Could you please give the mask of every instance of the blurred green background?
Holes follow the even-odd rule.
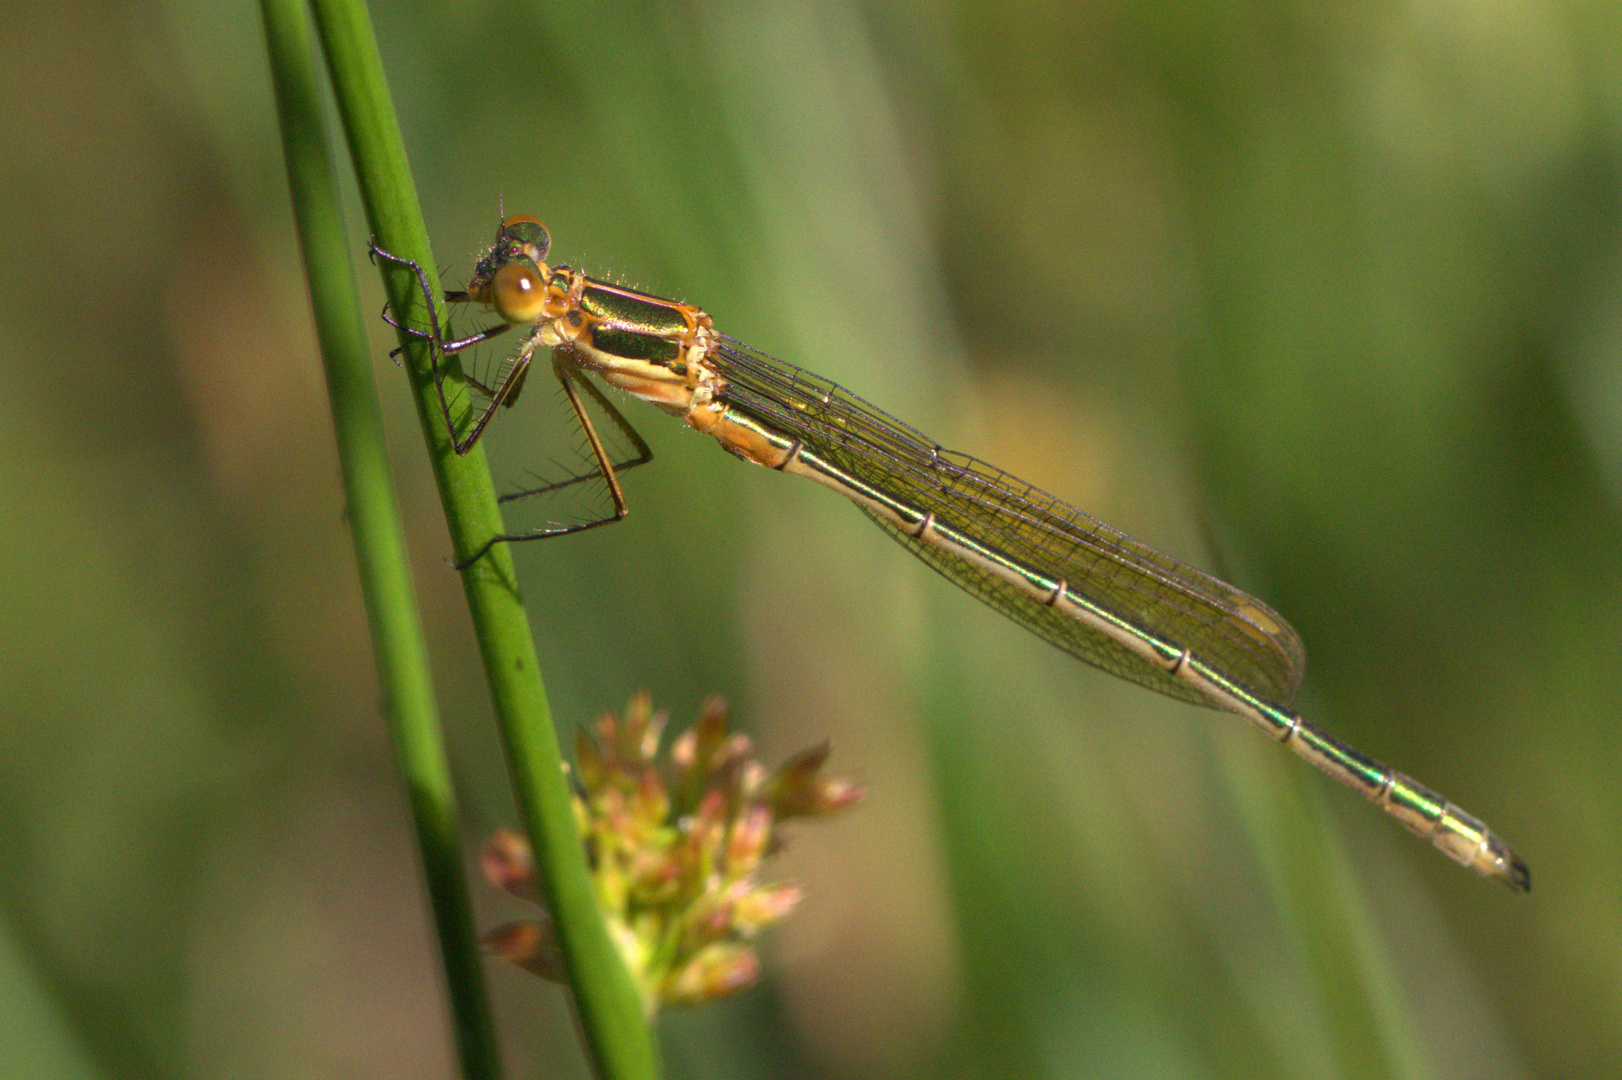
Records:
[[[725,331],[837,380],[944,441],[987,458],[1187,560],[1234,575],[1290,617],[1310,647],[1307,715],[1483,816],[1531,862],[1529,899],[1477,880],[1229,717],[1172,702],[1089,671],[949,589],[830,493],[737,462],[653,410],[628,403],[658,459],[625,480],[633,515],[616,528],[516,550],[557,716],[578,723],[645,686],[683,722],[709,691],[724,693],[771,758],[831,736],[835,767],[870,790],[858,812],[801,830],[778,873],[807,885],[805,909],[767,943],[768,978],[739,999],[662,1022],[673,1077],[1614,1077],[1622,1074],[1622,517],[1622,8],[1594,1],[632,4],[379,2],[374,13],[438,257],[456,284],[505,205],[548,222],[557,260],[703,305]],[[0,1074],[35,1077],[445,1077],[452,1068],[446,1017],[402,795],[384,737],[253,5],[65,1],[0,12],[0,806]],[[475,653],[409,401],[380,324],[373,341],[471,846],[514,817]],[[560,990],[519,972],[490,970],[512,1076],[587,1076]],[[352,244],[369,303],[382,304],[352,201]],[[515,912],[475,882],[487,922]]]

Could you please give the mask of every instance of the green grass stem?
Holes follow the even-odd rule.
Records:
[[[607,934],[573,816],[570,792],[527,618],[508,550],[500,545],[461,575],[518,801],[568,969],[581,1029],[598,1072],[607,1080],[642,1080],[659,1075],[657,1052],[634,983]],[[439,289],[421,212],[368,13],[361,0],[315,0],[313,6],[372,234],[381,246],[426,268],[437,306]],[[451,448],[431,374],[430,357],[422,341],[402,336],[418,410],[454,548],[459,559],[477,552],[502,526],[491,477],[480,447],[459,458]],[[424,316],[421,292],[412,273],[391,264],[380,267],[392,310],[413,321]]]
[[[1283,918],[1280,928],[1293,933],[1303,969],[1310,979],[1338,1075],[1359,1080],[1426,1080],[1429,1074],[1400,1003],[1401,992],[1385,946],[1325,802],[1324,779],[1274,747],[1259,745],[1224,757],[1224,773],[1237,809],[1264,867],[1273,902]]]
[[[462,858],[456,802],[437,712],[428,658],[387,461],[382,421],[324,126],[310,23],[304,0],[262,0],[261,4],[292,199],[327,382],[350,523],[387,720],[398,765],[404,777],[446,977],[462,1075],[473,1080],[500,1078],[501,1066]]]

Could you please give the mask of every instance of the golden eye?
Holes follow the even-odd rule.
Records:
[[[501,318],[510,323],[524,323],[537,321],[545,309],[546,293],[541,278],[533,269],[523,263],[508,263],[497,270],[492,280],[490,288],[491,303]]]

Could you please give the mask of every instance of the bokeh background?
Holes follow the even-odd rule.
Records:
[[[1230,718],[1159,698],[1085,669],[942,584],[832,494],[737,462],[649,408],[627,404],[659,457],[626,479],[633,515],[615,528],[516,551],[557,716],[576,724],[645,686],[682,721],[720,691],[771,758],[831,737],[835,768],[870,788],[859,811],[802,829],[779,871],[806,884],[806,908],[767,943],[768,978],[742,997],[661,1024],[672,1077],[1616,1077],[1622,1061],[1622,8],[1594,0],[1512,0],[577,4],[378,2],[379,33],[439,260],[458,282],[505,204],[549,223],[557,259],[704,306],[727,331],[809,368],[1189,561],[1233,576],[1288,615],[1310,646],[1307,715],[1477,812],[1517,846],[1536,873],[1527,899],[1477,880]],[[63,0],[0,11],[0,967],[0,1073],[33,1077],[444,1077],[454,1069],[418,868],[379,710],[253,4]],[[376,362],[471,848],[514,810],[410,402],[379,325]],[[518,972],[490,970],[512,1076],[587,1076],[561,991]],[[382,304],[352,200],[352,246],[369,303]],[[516,912],[475,881],[483,919]]]

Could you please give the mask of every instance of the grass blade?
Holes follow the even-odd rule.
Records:
[[[610,939],[599,910],[572,810],[571,797],[527,618],[507,550],[500,545],[461,575],[518,801],[568,969],[581,1028],[600,1075],[615,1080],[658,1076],[657,1053],[634,985]],[[372,233],[383,248],[426,266],[437,303],[438,285],[415,190],[366,7],[358,0],[316,0],[313,6]],[[419,341],[403,337],[421,422],[457,557],[474,554],[502,526],[492,481],[480,447],[460,458],[451,450],[430,372],[429,356]],[[409,318],[423,303],[414,277],[401,267],[385,266],[382,272],[393,310]]]
[[[457,807],[437,713],[428,659],[387,462],[382,422],[324,127],[309,18],[303,0],[261,0],[290,187],[333,414],[347,507],[387,720],[397,761],[405,780],[447,982],[462,1075],[477,1080],[500,1078],[501,1066],[460,849]]]

